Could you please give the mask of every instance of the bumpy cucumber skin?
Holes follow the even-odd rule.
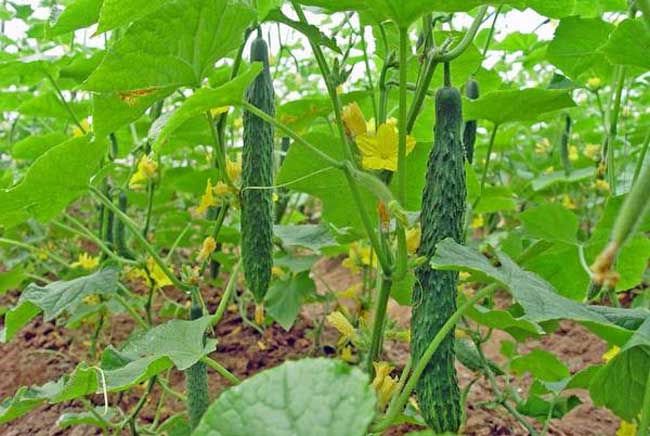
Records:
[[[208,388],[207,373],[207,366],[202,362],[197,362],[185,371],[187,398],[187,411],[191,428],[195,429],[198,425],[203,415],[207,409],[210,403]],[[192,305],[190,312],[190,319],[196,319],[202,317],[202,311],[201,307],[197,305]]]
[[[242,188],[241,201],[241,247],[246,283],[253,294],[257,303],[261,303],[268,289],[271,276],[272,263],[272,189],[244,189],[249,186],[272,186],[273,172],[274,130],[272,125],[262,120],[248,111],[244,111],[243,118]],[[253,41],[251,48],[251,62],[263,62],[264,66],[262,71],[249,87],[246,94],[247,101],[272,117],[275,113],[273,86],[269,68],[267,44],[259,37]]]
[[[115,247],[117,254],[125,258],[130,259],[134,258],[130,252],[127,246],[125,232],[125,226],[122,220],[117,219],[119,220],[115,220],[114,229],[114,239]],[[118,198],[118,207],[120,211],[126,214],[128,207],[128,200],[126,194],[120,191]]]
[[[564,116],[564,127],[562,131],[561,139],[560,144],[560,156],[563,167],[566,175],[569,176],[572,170],[572,166],[569,154],[569,142],[571,133],[572,123],[571,117],[568,114]]]
[[[474,148],[476,140],[477,120],[467,120],[464,125],[463,130],[463,143],[467,160],[470,164],[473,162]],[[465,95],[471,100],[479,99],[480,92],[479,85],[477,81],[471,78],[470,78],[465,86]]]
[[[466,189],[463,146],[461,139],[462,109],[460,91],[451,87],[443,87],[436,93],[436,123],[434,133],[434,146],[429,156],[425,187],[423,193],[421,220],[422,234],[418,255],[429,259],[434,254],[436,244],[443,239],[450,237],[462,244]],[[454,365],[455,358],[454,335],[453,329],[440,345],[422,374],[416,387],[416,391],[422,415],[429,426],[437,433],[457,432],[461,421],[461,397]],[[432,269],[427,261],[416,269],[417,280],[414,288],[411,327],[412,334],[411,349],[415,362],[419,359],[429,344],[447,320],[456,310],[457,285],[458,273],[454,271],[440,271]]]

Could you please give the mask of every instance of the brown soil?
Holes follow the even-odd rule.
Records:
[[[88,329],[70,330],[42,320],[39,316],[27,326],[8,344],[0,344],[0,397],[12,396],[21,385],[39,385],[69,372],[81,361],[88,360],[87,354],[89,333]],[[277,325],[267,328],[263,335],[245,324],[237,313],[227,311],[215,333],[219,341],[217,349],[211,356],[242,379],[264,369],[276,366],[286,360],[312,355],[323,355],[325,346],[314,347],[313,328],[321,319],[323,311],[314,306],[307,306],[295,326],[288,333]],[[553,352],[568,365],[572,372],[599,361],[605,349],[605,344],[580,326],[570,322],[563,322],[556,333],[520,346],[519,351],[523,353],[538,346]],[[491,390],[486,380],[481,379],[472,388],[468,402],[468,417],[465,434],[481,436],[496,435],[523,435],[528,434],[515,420],[501,409],[482,407],[481,403],[492,398]],[[84,426],[62,429],[57,426],[56,421],[61,413],[83,410],[79,403],[73,402],[54,405],[45,405],[18,419],[0,427],[0,434],[9,436],[24,435],[83,435],[100,434],[95,428]],[[576,391],[583,403],[561,420],[554,420],[549,430],[550,435],[587,436],[614,435],[619,421],[607,411],[593,406],[586,392]],[[324,292],[326,284],[333,290],[344,290],[357,280],[333,260],[322,260],[315,266],[314,273],[319,290]],[[125,316],[119,315],[111,319],[101,338],[101,346],[111,343],[118,344],[126,338],[135,325]],[[387,340],[385,355],[399,367],[408,358],[408,344]],[[499,351],[501,341],[511,339],[506,333],[496,333],[485,349],[487,356],[497,361],[504,361]],[[156,386],[141,414],[142,419],[149,422],[153,420],[156,402],[161,394]],[[389,315],[401,325],[409,325],[410,310],[391,303]],[[129,395],[110,395],[109,404],[125,407],[136,405],[139,391]],[[227,386],[227,382],[210,370],[210,387],[214,397]],[[179,400],[171,399],[162,416],[168,416],[185,408]],[[172,387],[182,392],[184,381],[182,374],[173,371],[170,378]],[[400,426],[387,431],[385,435],[396,436],[419,429],[414,426]],[[465,386],[475,375],[458,365],[459,381]],[[218,299],[215,289],[206,289],[203,295],[210,295],[208,306],[213,310]],[[525,395],[530,381],[525,378],[511,381]],[[326,327],[321,344],[333,343],[337,335]],[[12,304],[17,299],[17,293],[8,293],[0,299],[1,304]],[[92,399],[97,406],[103,403],[100,395]]]

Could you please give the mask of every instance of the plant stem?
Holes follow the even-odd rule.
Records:
[[[215,370],[227,380],[234,385],[240,384],[241,382],[237,377],[216,361],[206,356],[200,360],[205,364]]]
[[[650,145],[650,130],[645,138],[644,142],[642,146],[641,153],[637,161],[633,178],[632,184],[634,184],[638,178],[646,158],[649,145]]]
[[[641,416],[639,425],[638,436],[650,436],[650,369],[649,369],[646,382],[642,408],[641,409]]]
[[[360,33],[362,50],[364,63],[365,67],[368,84],[368,88],[371,94],[371,98],[373,109],[374,116],[377,121],[378,118],[378,111],[376,98],[375,93],[375,87],[373,82],[372,75],[367,50],[367,46],[365,38],[365,26],[361,25]]]
[[[229,280],[215,313],[212,317],[210,324],[213,326],[217,325],[223,316],[233,293],[236,287],[237,279],[241,265],[241,260],[239,260],[234,266],[230,274]]]
[[[483,169],[480,185],[479,194],[477,198],[472,206],[472,209],[476,207],[480,201],[486,181],[493,148],[495,141],[496,136],[499,126],[498,124],[495,124],[492,131],[488,145],[484,168]]]
[[[135,310],[125,299],[125,298],[118,294],[114,294],[113,296],[118,302],[141,327],[146,330],[150,327],[139,314]],[[120,283],[119,285],[124,286]]]
[[[406,199],[406,149],[407,135],[406,131],[407,111],[406,90],[407,82],[407,67],[409,44],[408,28],[400,28],[399,32],[400,38],[399,61],[399,79],[400,83],[399,90],[399,137],[397,163],[397,198],[400,204],[404,206]]]
[[[412,373],[400,394],[398,399],[387,412],[385,416],[376,424],[370,429],[374,432],[380,432],[386,429],[402,411],[408,400],[419,378],[439,346],[448,334],[454,329],[456,324],[465,312],[477,302],[494,292],[497,288],[496,283],[485,287],[464,303],[445,323],[435,336],[428,346],[415,366]]]
[[[142,231],[143,236],[146,238],[149,230],[151,220],[151,216],[153,207],[153,201],[155,186],[154,180],[147,180],[147,203],[146,208],[145,219]]]
[[[49,251],[39,249],[39,248],[29,244],[7,238],[0,238],[0,244],[10,245],[25,249],[32,252],[37,253],[42,251],[46,252],[47,256],[51,258],[58,263],[66,268],[71,268],[70,264],[64,259],[57,255]]]
[[[626,68],[620,65],[617,69],[617,78],[616,87],[609,118],[609,128],[604,139],[603,152],[607,168],[608,179],[612,193],[616,193],[616,181],[614,155],[614,146],[618,131],[618,126],[622,97],[626,76]]]
[[[374,373],[373,362],[380,358],[383,339],[387,305],[392,285],[392,278],[389,276],[384,276],[382,279],[376,304],[371,341],[366,363],[368,373],[371,374],[371,379]]]
[[[156,262],[163,272],[170,280],[174,286],[184,291],[188,291],[193,288],[189,285],[181,282],[167,266],[160,256],[142,234],[135,223],[125,214],[102,194],[96,187],[89,185],[89,189],[99,201],[114,212],[116,217],[121,220],[138,241],[140,242],[145,250],[153,259]]]
[[[47,77],[55,89],[55,90],[60,101],[63,105],[70,116],[72,121],[73,121],[84,135],[87,133],[83,126],[79,121],[76,115],[65,99],[60,89],[51,74],[47,73]]]

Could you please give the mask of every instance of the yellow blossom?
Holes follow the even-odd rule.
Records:
[[[243,120],[241,117],[237,117],[239,118],[234,119],[233,123],[233,127],[236,129],[238,129],[242,128],[243,124]]]
[[[344,315],[339,311],[337,311],[330,314],[326,317],[327,321],[342,335],[342,339],[353,341],[355,341],[358,337],[356,330]]]
[[[272,195],[272,202],[275,203],[279,200],[279,195],[275,192],[273,192]]]
[[[79,255],[77,261],[71,264],[72,267],[80,267],[87,270],[91,270],[95,268],[99,265],[99,257],[93,257],[88,254],[84,252]]]
[[[547,153],[551,145],[549,140],[547,139],[549,138],[544,138],[537,143],[536,142],[535,149],[535,153],[538,154],[542,155]]]
[[[550,174],[553,173],[555,169],[554,168],[553,166],[550,166],[544,170],[545,175],[546,174]]]
[[[455,338],[460,339],[468,338],[469,337],[465,330],[457,328],[456,327],[454,334]]]
[[[473,218],[471,223],[471,227],[474,228],[482,228],[484,224],[484,219],[483,215],[479,214]]]
[[[608,182],[604,180],[600,179],[597,179],[595,182],[595,186],[597,190],[601,191],[605,191],[605,192],[609,191],[610,187]]]
[[[341,350],[340,354],[340,358],[344,361],[350,363],[354,363],[358,362],[356,356],[352,353],[352,349],[353,348],[348,345],[347,345]]]
[[[461,271],[459,274],[459,278],[462,280],[467,280],[472,275],[469,272],[465,271]]]
[[[573,145],[572,144],[569,148],[569,160],[572,162],[574,162],[578,160],[579,159],[579,155],[577,146]]]
[[[82,298],[82,302],[88,305],[96,305],[100,303],[101,301],[100,297],[96,294],[92,294],[86,296]]]
[[[255,311],[255,321],[259,326],[263,325],[265,318],[265,314],[264,305],[262,304],[256,304]]]
[[[342,114],[342,118],[346,131],[350,136],[355,137],[359,135],[367,133],[366,121],[360,108],[356,102],[346,105],[343,109]]]
[[[410,253],[415,253],[419,247],[421,239],[421,230],[420,226],[416,226],[406,231],[406,237],[407,251]]]
[[[610,361],[620,353],[620,347],[619,347],[615,345],[602,355],[602,357],[603,361],[607,363]]]
[[[208,179],[205,191],[201,198],[201,201],[199,205],[196,209],[197,213],[201,214],[208,210],[209,208],[217,205],[210,179]]]
[[[384,123],[378,127],[376,134],[372,135],[367,133],[357,136],[356,142],[362,155],[362,164],[364,168],[369,169],[380,170],[385,169],[391,171],[397,170],[398,140],[398,132],[396,127],[391,123]],[[415,146],[415,140],[410,134],[407,138],[406,149],[406,154],[409,154]]]
[[[271,271],[272,275],[273,276],[281,279],[285,277],[285,271],[281,268],[277,266],[273,266]]]
[[[601,148],[599,144],[586,144],[584,151],[584,155],[590,159],[594,160],[598,160],[600,156],[600,148]]]
[[[576,209],[576,207],[577,207],[575,203],[568,194],[563,195],[562,204],[565,208],[570,209]]]
[[[218,107],[210,109],[210,112],[213,117],[228,112],[228,111],[230,108],[230,106],[220,106],[222,107]]]
[[[390,376],[392,366],[386,362],[372,362],[375,369],[375,377],[372,384],[377,394],[378,404],[378,408],[383,409],[392,397],[397,386],[397,379]]]
[[[587,85],[590,89],[595,90],[599,89],[601,87],[602,83],[601,79],[598,77],[593,77],[589,79],[588,78]]]
[[[76,126],[72,128],[72,133],[73,137],[79,137],[85,135],[84,130],[87,134],[91,129],[90,125],[87,119],[83,119],[80,124],[81,124],[81,127]]]
[[[47,260],[49,257],[48,251],[44,249],[40,249],[39,251],[38,249],[37,257],[41,260]]]
[[[216,240],[211,236],[207,236],[202,243],[202,247],[197,257],[197,262],[203,262],[210,257],[216,248]]]
[[[231,188],[226,184],[220,181],[214,186],[213,190],[214,194],[219,198],[222,198],[231,192]]]
[[[146,262],[147,267],[149,271],[149,274],[153,280],[156,287],[161,288],[167,286],[172,285],[172,283],[168,276],[167,276],[153,258],[149,257]]]
[[[242,164],[241,155],[238,155],[236,160],[227,159],[226,166],[226,172],[229,178],[233,182],[238,182],[241,176],[242,168]]]
[[[371,247],[363,246],[355,242],[350,244],[348,258],[343,260],[342,265],[354,272],[358,271],[360,266],[364,267],[369,266],[375,267],[377,264],[377,259],[375,255],[373,257]],[[372,259],[372,265],[370,264]]]
[[[268,347],[267,346],[264,342],[260,340],[261,341],[257,341],[257,343],[256,343],[258,347],[261,351],[265,351]]]
[[[358,285],[353,285],[344,290],[338,291],[335,294],[337,299],[350,299],[354,300],[358,299],[359,295],[358,292],[360,288],[360,284],[356,284]]]
[[[637,424],[628,422],[623,420],[619,423],[619,428],[617,429],[616,436],[636,436],[637,434]]]
[[[158,166],[156,162],[147,155],[143,155],[138,163],[136,172],[132,176],[129,182],[129,187],[133,188],[141,185],[145,182],[151,179],[155,174],[157,170]]]

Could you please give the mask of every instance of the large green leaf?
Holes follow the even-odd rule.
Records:
[[[609,408],[620,417],[631,422],[637,417],[641,410],[644,394],[648,380],[648,372],[650,372],[650,316],[614,358],[597,373],[590,384],[590,394],[596,405],[603,405]]]
[[[174,0],[160,0],[156,1],[138,0],[103,0],[99,14],[99,22],[96,34],[102,33],[138,20],[158,10],[164,5]]]
[[[87,27],[97,22],[102,4],[103,0],[75,0],[68,4],[56,21],[56,23],[49,29],[48,34],[52,36],[56,36]]]
[[[587,19],[578,17],[569,17],[561,20],[560,24],[556,30],[554,38],[548,46],[547,55],[549,61],[559,68],[568,76],[575,79],[596,64],[606,62],[603,55],[599,50],[602,45],[606,43],[610,32],[614,29],[613,25],[598,18]]]
[[[105,142],[96,140],[92,142],[85,136],[67,141],[52,148],[38,158],[28,169],[23,179],[16,185],[8,189],[0,190],[0,226],[10,227],[21,223],[32,217],[40,221],[46,221],[52,218],[71,202],[86,192],[89,179],[96,171],[107,146]]]
[[[290,274],[288,278],[276,281],[270,287],[265,297],[265,305],[270,316],[287,331],[289,330],[296,320],[302,305],[312,299],[316,291],[316,285],[309,275],[311,273],[307,270],[294,274]]]
[[[153,149],[159,149],[169,135],[182,125],[183,123],[208,111],[213,108],[240,104],[247,87],[261,71],[262,63],[254,63],[249,70],[223,85],[217,88],[201,88],[183,102],[176,110],[161,117],[154,123],[151,129],[150,136],[153,140]]]
[[[171,320],[137,336],[130,339],[124,347],[119,351],[111,346],[103,352],[101,366],[106,378],[107,389],[113,391],[124,390],[149,378],[173,366],[184,371],[216,348],[216,339],[207,339],[204,344],[204,335],[207,328],[210,324],[211,317],[207,316],[194,320]]]
[[[4,342],[10,341],[16,332],[43,310],[45,320],[52,320],[64,313],[73,314],[82,301],[84,297],[95,294],[100,295],[109,295],[117,290],[118,273],[116,269],[107,268],[86,276],[79,277],[68,281],[57,281],[44,286],[33,284],[28,285],[21,295],[17,305],[5,314],[5,322],[0,339]]]
[[[529,354],[514,357],[510,364],[510,368],[515,374],[522,375],[525,373],[529,373],[536,379],[552,382],[556,382],[568,378],[570,374],[568,369],[565,364],[558,359],[555,355],[545,350],[537,348],[532,350]]]
[[[519,121],[533,121],[543,114],[561,109],[575,106],[575,102],[565,90],[549,90],[534,88],[529,89],[498,91],[489,93],[476,100],[465,100],[463,104],[464,119],[484,119],[489,120],[496,124]]]
[[[67,135],[61,132],[52,132],[41,135],[35,135],[29,136],[13,144],[12,149],[12,157],[15,159],[35,159],[54,146],[63,142],[68,139]]]
[[[650,60],[648,56],[650,49],[650,31],[643,20],[639,19],[627,19],[619,24],[616,29],[611,35],[606,45],[602,49],[606,55],[608,60],[614,64],[637,66],[646,69],[650,69]]]
[[[330,359],[318,358],[287,362],[278,367],[257,374],[243,383],[224,392],[209,408],[193,434],[197,436],[247,436],[255,434],[270,436],[296,436],[301,435],[324,436],[364,436],[374,415],[375,396],[365,373],[342,362]]]
[[[550,284],[538,276],[519,267],[504,253],[497,251],[495,256],[500,266],[495,266],[488,258],[470,248],[458,244],[451,239],[446,239],[438,243],[436,253],[431,260],[431,265],[436,269],[469,271],[488,277],[507,288],[512,294],[516,302],[522,306],[525,312],[522,319],[537,323],[552,320],[573,320],[581,323],[598,335],[611,342],[623,345],[634,333],[629,329],[630,325],[621,322],[620,318],[623,314],[618,310],[611,308],[600,309],[596,306],[588,306],[559,295]],[[636,317],[640,314],[623,310],[624,313]],[[642,313],[641,317],[648,316]]]
[[[106,92],[148,90],[170,87],[189,86],[198,86],[217,60],[223,57],[241,44],[244,31],[255,18],[255,10],[244,0],[178,0],[164,5],[144,19],[129,26],[123,37],[113,44],[102,63],[85,82],[84,89],[92,91]]]
[[[273,231],[275,236],[281,239],[283,245],[289,247],[303,247],[318,252],[323,248],[330,247],[338,245],[327,225],[305,224],[303,225],[275,225]]]

